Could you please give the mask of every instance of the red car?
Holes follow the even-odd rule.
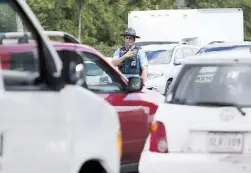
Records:
[[[123,139],[123,144],[122,167],[121,165],[122,172],[127,172],[138,171],[138,164],[141,152],[148,134],[148,130],[149,124],[152,120],[155,113],[160,102],[164,101],[164,96],[161,95],[152,91],[147,90],[129,91],[128,88],[128,79],[115,68],[110,65],[103,55],[96,50],[88,46],[80,44],[52,42],[58,52],[61,58],[70,58],[76,56],[81,56],[85,65],[86,71],[86,81],[87,89],[96,93],[102,97],[116,108],[120,116],[121,128]],[[22,71],[29,71],[33,70],[35,71],[38,69],[34,69],[34,64],[38,63],[36,60],[36,47],[33,43],[27,44],[22,43],[20,44],[15,43],[8,45],[4,45],[0,47],[2,68],[9,69],[19,69]],[[108,144],[99,144],[102,145],[110,145]],[[101,114],[99,118],[103,118]],[[95,108],[95,103],[92,104]]]

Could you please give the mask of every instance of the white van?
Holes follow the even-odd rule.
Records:
[[[13,31],[16,25],[11,22],[16,22],[16,12],[26,26],[25,30],[27,30],[32,33],[35,43],[28,43],[34,46],[33,57],[39,59],[38,72],[25,71],[21,72],[14,69],[0,70],[0,103],[1,107],[0,122],[0,172],[3,173],[69,173],[118,173],[120,166],[121,144],[120,126],[117,113],[113,108],[101,98],[80,86],[80,79],[83,79],[83,68],[82,59],[75,59],[61,60],[54,49],[48,41],[48,37],[43,34],[44,30],[24,0],[0,0],[0,8],[7,10],[10,15],[1,15],[0,24],[7,32]],[[2,45],[0,45],[0,56],[1,64],[4,64],[4,60],[8,55],[5,49],[1,49]],[[23,50],[22,44],[13,43],[12,49],[19,49]]]

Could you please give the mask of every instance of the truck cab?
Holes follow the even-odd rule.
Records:
[[[82,173],[86,172],[95,173],[104,173],[108,172],[115,173],[119,173],[122,142],[122,138],[120,132],[120,124],[116,110],[101,98],[81,86],[85,67],[81,59],[76,58],[68,60],[60,59],[37,19],[27,4],[22,0],[11,1],[5,0],[0,0],[0,6],[7,10],[10,15],[2,15],[4,19],[0,20],[2,31],[10,32],[17,29],[17,25],[15,16],[19,17],[24,27],[24,30],[30,32],[34,39],[33,45],[33,51],[32,56],[38,60],[32,71],[13,68],[0,69],[0,102],[1,106],[0,125],[0,172],[5,173],[35,172],[40,173],[49,172],[72,173]],[[1,49],[0,54],[1,58],[8,57],[7,51]],[[19,44],[14,42],[10,42],[7,44]],[[26,64],[30,61],[22,61]],[[22,48],[22,44],[18,45]]]

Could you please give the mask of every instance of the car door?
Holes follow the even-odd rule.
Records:
[[[70,165],[69,144],[69,137],[67,131],[67,122],[65,117],[63,117],[64,113],[62,102],[61,92],[52,87],[52,80],[50,70],[56,75],[57,71],[52,57],[47,45],[38,33],[38,28],[39,24],[27,6],[23,9],[16,4],[24,4],[24,1],[1,1],[0,6],[14,16],[21,17],[32,29],[27,31],[32,31],[34,38],[40,38],[32,43],[35,47],[38,53],[31,54],[34,58],[39,58],[39,70],[25,70],[19,68],[20,63],[26,63],[22,65],[27,65],[28,61],[17,62],[13,62],[13,68],[0,69],[0,102],[1,106],[0,121],[0,172],[5,173],[10,172],[14,173],[21,172],[35,172],[39,173],[50,172],[69,172]],[[11,15],[2,15],[0,22],[1,26],[12,26],[11,21],[16,27],[16,18]],[[12,9],[17,9],[23,12],[17,13]],[[16,42],[9,43],[9,47],[16,44]],[[4,51],[0,51],[0,63],[1,61],[1,55]],[[29,21],[28,16],[33,19]],[[15,8],[10,7],[11,3]],[[25,16],[25,12],[29,15]],[[5,52],[10,51],[6,49]],[[45,61],[49,59],[52,61]],[[31,22],[35,20],[35,23]]]
[[[148,128],[149,108],[142,105],[138,95],[135,93],[128,93],[126,90],[126,85],[121,78],[117,72],[103,59],[94,53],[92,52],[85,51],[80,48],[79,47],[78,51],[83,57],[87,76],[86,77],[86,83],[89,90],[94,92],[104,99],[108,102],[115,107],[119,115],[121,126],[123,141],[123,147],[122,164],[130,163],[134,163],[139,161],[141,151],[143,148],[145,140],[148,134]]]

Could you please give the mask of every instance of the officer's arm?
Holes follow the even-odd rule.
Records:
[[[144,86],[147,80],[148,70],[148,62],[147,57],[144,51],[141,49],[139,52],[139,58],[142,71],[142,72],[141,76],[143,81],[143,84]]]
[[[112,63],[116,68],[117,66],[121,65],[121,64],[127,57],[125,55],[121,57],[119,57],[120,51],[120,49],[117,49],[114,54],[113,56]]]
[[[116,67],[120,65],[121,65],[121,64],[126,58],[127,57],[123,56],[119,58],[113,58],[112,60],[112,64]]]

